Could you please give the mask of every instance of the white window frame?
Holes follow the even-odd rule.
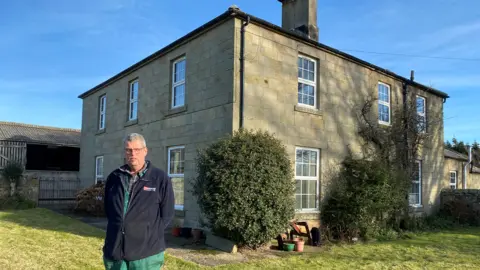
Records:
[[[129,85],[129,94],[128,98],[129,100],[128,115],[128,119],[129,121],[136,120],[138,117],[138,101],[140,86],[139,88],[139,83],[138,79],[131,81]],[[137,98],[132,98],[133,87],[136,82],[137,86]],[[135,117],[132,117],[132,108],[133,108],[132,104],[133,104],[135,103],[137,104],[135,113]]]
[[[420,133],[426,133],[427,127],[426,110],[426,98],[418,95],[416,97],[415,104],[417,104],[417,99],[419,98],[423,100],[423,112],[418,112],[418,108],[416,108],[417,115],[421,117],[423,117],[424,121],[424,125],[423,130],[420,131]]]
[[[104,156],[96,156],[95,159],[95,183],[98,183],[100,178],[101,181],[104,181]],[[98,169],[99,160],[101,160],[102,172],[103,173],[99,174],[99,167]]]
[[[167,161],[168,159],[167,168],[168,176],[171,178],[183,178],[184,188],[185,186],[185,178],[184,173],[180,174],[172,174],[170,170],[171,155],[171,151],[174,150],[179,149],[183,149],[184,152],[185,150],[185,146],[181,145],[183,146],[176,146],[168,147],[168,150],[167,155],[168,153]],[[178,205],[176,203],[174,207],[176,211],[177,210],[183,211],[184,210],[185,198],[183,204],[184,205]],[[185,187],[183,192],[184,194],[184,199],[185,197]],[[185,163],[185,159],[183,162]]]
[[[381,120],[380,118],[380,114],[378,114],[378,118],[379,124],[386,125],[391,125],[391,89],[390,85],[387,84],[382,82],[378,82],[377,87],[377,95],[378,97],[380,93],[379,88],[380,84],[381,85],[385,86],[388,90],[388,102],[387,102],[380,100],[380,97],[378,100],[378,106],[383,105],[388,107],[389,121],[387,122]]]
[[[317,90],[317,61],[314,59],[310,57],[303,55],[298,55],[297,60],[297,80],[298,78],[297,87],[297,105],[302,106],[310,108],[317,108],[317,97],[318,99]],[[298,63],[298,58],[302,58],[313,62],[314,66],[313,75],[313,81],[307,80],[298,76],[298,68],[299,70]],[[313,106],[308,104],[298,102],[298,94],[299,96],[298,89],[298,83],[302,83],[313,87],[314,98],[314,102]]]
[[[414,162],[418,167],[418,171],[419,177],[418,181],[414,181],[413,178],[411,182],[413,186],[413,184],[418,184],[419,188],[419,195],[418,193],[419,199],[419,203],[417,204],[410,204],[410,206],[415,207],[422,207],[422,175],[423,165],[421,161],[420,160],[418,160]],[[411,192],[410,194],[412,194]]]
[[[99,110],[99,130],[104,130],[105,128],[106,114],[106,110],[107,98],[106,94],[105,94],[100,97]]]
[[[449,185],[451,189],[457,189],[458,179],[457,175],[457,171],[450,171],[449,174]],[[453,184],[452,181],[452,175],[454,175],[455,182]]]
[[[295,166],[294,173],[294,177],[296,182],[297,180],[304,181],[309,181],[313,180],[317,181],[316,189],[315,193],[316,197],[315,202],[316,208],[307,208],[295,209],[296,213],[314,212],[316,213],[320,211],[319,201],[320,179],[320,151],[319,149],[303,147],[296,147],[295,150],[295,159],[294,166]],[[316,152],[317,156],[316,165],[316,177],[308,176],[297,176],[297,172],[296,168],[297,162],[297,151],[300,150],[305,150],[309,151]],[[303,193],[299,194],[298,195],[295,191],[295,204],[296,202],[296,196],[299,195],[303,195]]]
[[[187,65],[186,57],[181,57],[173,62],[172,69],[172,87],[171,92],[172,98],[171,105],[172,103],[172,108],[176,108],[185,106],[186,100],[186,83],[185,85],[186,80],[186,76],[187,68],[186,63]],[[177,82],[175,82],[175,67],[177,63],[184,61],[185,63],[185,68],[184,73],[185,71],[184,77],[183,79]],[[183,104],[179,105],[175,105],[175,88],[182,85],[184,85],[184,87]]]

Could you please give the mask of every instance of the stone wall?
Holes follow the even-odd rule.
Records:
[[[104,156],[104,174],[105,178],[112,170],[123,164],[124,151],[122,139],[129,133],[138,132],[145,136],[149,152],[147,157],[156,166],[166,171],[168,164],[168,148],[174,146],[185,146],[185,158],[184,211],[177,212],[178,215],[185,215],[186,224],[196,221],[199,208],[193,197],[189,195],[192,177],[196,176],[194,160],[197,149],[201,148],[232,131],[233,81],[234,44],[233,19],[213,29],[209,30],[177,47],[160,57],[145,65],[86,98],[83,101],[80,178],[83,186],[91,186],[95,180],[95,156]],[[171,94],[172,61],[182,56],[186,57],[186,93],[185,106],[171,110]],[[139,79],[138,120],[133,122],[127,122],[127,114],[129,82],[134,79]],[[100,95],[107,95],[106,118],[106,127],[104,131],[98,131],[98,108]]]
[[[473,225],[480,225],[480,189],[458,189],[456,190],[446,189],[441,192],[441,206],[444,211],[463,223],[468,222]]]
[[[38,178],[29,176],[31,175],[26,174],[24,178],[20,182],[17,186],[17,192],[22,196],[36,203],[38,202],[39,188],[39,183]],[[10,186],[9,182],[4,179],[0,175],[0,199],[7,198],[10,194]]]
[[[295,147],[312,148],[318,150],[321,156],[319,179],[321,185],[318,196],[320,202],[324,197],[324,191],[328,186],[328,175],[337,170],[340,163],[346,155],[349,147],[355,153],[361,153],[361,142],[357,133],[358,129],[357,113],[368,95],[376,97],[378,82],[389,84],[391,91],[391,109],[401,107],[403,103],[402,82],[395,78],[383,74],[371,68],[355,63],[342,57],[300,41],[251,23],[246,27],[245,56],[245,128],[266,129],[274,134],[286,144],[291,160],[295,161]],[[427,99],[427,116],[441,119],[436,125],[429,126],[428,131],[432,136],[421,153],[422,165],[422,206],[416,210],[430,212],[434,205],[438,205],[443,175],[443,99],[426,91],[409,87],[411,97],[418,93]],[[298,105],[298,74],[297,63],[299,54],[312,59],[316,62],[316,85],[318,93],[315,107],[306,108]],[[309,211],[297,214],[300,219],[319,219],[319,211]],[[235,105],[234,110],[234,127],[237,127],[239,106]],[[235,32],[239,32],[242,22],[236,19]],[[239,51],[240,37],[236,38],[236,55]],[[239,85],[237,80],[235,98],[239,98]],[[239,72],[239,64],[235,61],[235,75]],[[375,105],[373,111],[379,111]]]

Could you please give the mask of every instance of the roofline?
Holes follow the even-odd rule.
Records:
[[[31,124],[22,123],[14,122],[0,121],[0,126],[3,125],[16,126],[20,127],[24,127],[40,129],[51,130],[55,131],[72,132],[81,133],[81,129],[64,128],[48,126],[37,125]]]
[[[465,155],[461,153],[456,151],[449,148],[445,148],[446,151],[450,151],[457,154],[460,157],[451,157],[444,154],[444,157],[457,160],[468,161],[468,156]]]
[[[109,79],[78,96],[78,98],[82,99],[92,94],[101,89],[125,76],[131,72],[155,60],[171,51],[185,42],[191,39],[205,31],[207,31],[221,23],[231,18],[232,13],[232,9],[230,7],[227,11],[201,26],[188,33],[182,37],[173,42],[136,63],[127,68]]]
[[[259,18],[246,13],[234,7],[230,7],[227,11],[201,26],[197,28],[170,44],[124,70],[109,79],[78,96],[77,97],[82,99],[125,76],[131,72],[139,68],[164,55],[178,46],[203,32],[215,27],[233,17],[237,18],[246,19],[249,17],[251,22],[256,23],[271,30],[302,42],[328,52],[347,59],[363,66],[365,66],[385,75],[395,78],[405,83],[422,89],[428,92],[443,98],[449,98],[449,95],[441,91],[416,82],[406,78],[386,69],[380,67],[341,51],[305,37],[292,31],[288,31],[278,26]]]
[[[272,30],[282,34],[296,39],[313,46],[318,48],[348,59],[356,63],[361,65],[366,66],[386,75],[393,77],[413,86],[418,87],[426,91],[441,97],[444,98],[449,98],[449,95],[441,91],[436,89],[416,82],[406,78],[386,69],[380,67],[339,50],[318,42],[305,37],[292,31],[288,31],[280,27],[262,19],[256,17],[248,14],[242,11],[237,11],[236,16],[245,19],[250,16],[250,22],[254,22]]]
[[[17,140],[19,139],[12,140],[6,139],[8,140],[1,140],[0,138],[0,142],[12,142],[23,143],[27,145],[39,145],[52,146],[67,147],[80,148],[81,145],[80,144],[62,143],[57,143],[49,142],[34,140]]]

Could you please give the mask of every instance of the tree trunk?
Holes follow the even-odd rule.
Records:
[[[16,184],[15,182],[11,182],[10,185],[11,189],[10,190],[10,196],[13,196],[15,194],[16,188]]]

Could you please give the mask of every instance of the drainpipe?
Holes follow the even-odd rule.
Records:
[[[472,160],[472,146],[469,145],[468,148],[468,162],[464,165],[463,172],[463,189],[467,189],[467,183],[466,185],[467,179],[468,166],[471,164]]]
[[[245,30],[246,26],[250,23],[250,16],[248,16],[246,22],[242,23],[241,30],[241,34],[240,55],[240,106],[239,111],[240,115],[239,118],[239,124],[241,130],[244,126],[244,72],[244,66],[245,56],[244,58],[245,50]]]

